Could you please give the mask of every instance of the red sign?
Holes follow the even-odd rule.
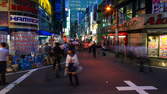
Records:
[[[3,7],[7,7],[7,2],[8,4],[7,0],[3,0],[0,2],[0,6]]]
[[[11,2],[10,9],[13,10],[24,11],[28,12],[37,13],[37,10],[35,2],[28,0],[11,0],[12,4]],[[20,4],[20,2],[21,2],[21,3]]]
[[[124,24],[119,24],[118,26],[118,30],[121,31],[133,30],[140,29],[144,28],[144,17],[140,16],[142,17],[135,17],[133,18],[129,21],[122,23]],[[116,26],[112,26],[112,29],[116,29]]]
[[[8,9],[8,0],[0,0],[0,11],[7,11]]]
[[[145,25],[156,25],[163,24],[167,24],[167,17],[164,17],[163,14],[159,14],[157,15],[153,15],[148,18],[145,23]]]
[[[26,6],[16,5],[11,5],[12,10],[27,11],[28,12],[37,13],[37,10],[33,8],[30,8]]]

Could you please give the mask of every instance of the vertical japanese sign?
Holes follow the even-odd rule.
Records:
[[[8,11],[8,5],[9,7],[8,3],[8,0],[0,0],[0,11]]]
[[[0,11],[0,26],[8,26],[8,12],[4,11]]]

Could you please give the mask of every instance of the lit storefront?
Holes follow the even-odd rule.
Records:
[[[154,14],[146,15],[146,20],[145,27],[148,33],[148,53],[149,57],[165,58],[167,58],[167,43],[166,45],[167,41],[167,27],[166,29],[167,23],[167,19],[165,14],[163,13],[159,14]]]
[[[8,19],[9,24],[9,28],[11,39],[11,45],[10,47],[13,54],[21,55],[22,54],[29,54],[37,50],[38,43],[37,39],[37,35],[36,31],[38,30],[39,24],[38,26],[39,21],[37,13],[37,6],[35,2],[28,0],[10,0],[10,4],[9,9],[10,9],[8,15],[9,21]],[[21,2],[23,3],[20,3]]]

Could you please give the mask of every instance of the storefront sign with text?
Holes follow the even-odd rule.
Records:
[[[145,27],[148,28],[153,28],[151,27],[155,28],[166,27],[167,25],[167,15],[165,14],[153,14],[155,15],[151,14],[147,14],[145,18],[146,22],[145,20]]]
[[[39,20],[35,18],[24,16],[14,15],[10,15],[10,22],[15,23],[22,23],[33,24],[38,25],[38,22]]]

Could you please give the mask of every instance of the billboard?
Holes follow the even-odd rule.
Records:
[[[49,0],[32,0],[34,1],[38,3],[39,3],[39,4],[50,16],[52,13],[52,9],[51,4]]]
[[[152,13],[158,13],[167,12],[167,0],[152,0]]]

